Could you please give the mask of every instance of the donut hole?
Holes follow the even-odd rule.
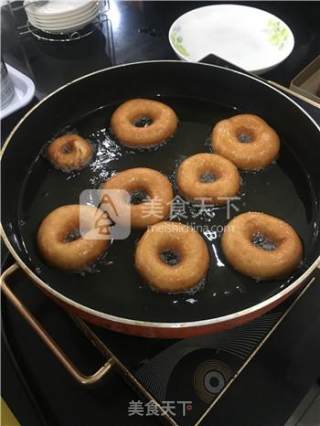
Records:
[[[66,243],[70,243],[77,240],[81,238],[81,236],[79,228],[74,228],[76,229],[73,229],[65,235],[64,242]]]
[[[199,177],[199,181],[202,183],[210,183],[214,182],[217,178],[213,172],[209,171],[205,171],[201,173]]]
[[[253,141],[255,138],[254,132],[250,129],[243,127],[239,127],[236,132],[236,136],[239,142],[244,143],[248,143],[253,142]]]
[[[62,147],[62,150],[63,154],[69,154],[73,152],[74,150],[74,142],[72,141],[68,141],[70,142],[66,142]]]
[[[141,128],[145,128],[150,126],[153,122],[152,118],[148,116],[140,116],[142,117],[137,117],[137,118],[133,120],[133,125],[136,127]]]
[[[160,252],[160,258],[162,261],[164,263],[170,266],[174,266],[178,264],[181,260],[181,256],[180,255],[176,250],[170,249],[165,249]]]
[[[150,201],[150,195],[143,189],[136,189],[138,190],[131,191],[130,194],[130,204],[136,205],[144,203]]]
[[[266,251],[274,251],[277,247],[277,242],[273,239],[260,232],[257,232],[252,235],[251,241],[254,245],[254,246],[262,249]]]

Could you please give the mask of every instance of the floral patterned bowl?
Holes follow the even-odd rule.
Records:
[[[248,71],[260,74],[276,66],[290,55],[294,46],[294,36],[289,27],[281,20],[275,16],[263,10],[246,6],[230,4],[221,4],[202,7],[191,11],[179,17],[172,25],[169,31],[169,40],[172,47],[180,59],[191,61],[198,61],[209,54],[212,53]]]

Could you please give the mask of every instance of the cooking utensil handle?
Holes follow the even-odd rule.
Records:
[[[254,76],[255,78],[268,83],[273,86],[289,94],[290,95],[295,97],[319,109],[320,108],[319,103],[300,94],[272,80],[267,80],[258,75],[243,69],[236,65],[212,53],[204,57],[199,62],[211,64],[225,67],[234,70],[239,71],[250,76]]]
[[[254,75],[253,74],[228,61],[223,58],[212,53],[211,53],[207,55],[208,56],[202,58],[202,59],[198,62],[211,64],[221,66],[239,71],[243,73],[248,73],[246,74]]]
[[[111,369],[114,365],[114,360],[111,358],[106,361],[97,371],[90,375],[86,375],[80,372],[67,355],[63,351],[57,343],[47,332],[38,321],[16,296],[11,290],[6,282],[7,278],[14,274],[14,273],[20,269],[18,264],[16,263],[5,270],[0,277],[0,284],[2,293],[6,296],[21,315],[27,322],[55,356],[65,368],[77,382],[83,385],[91,385],[96,383],[102,379]]]

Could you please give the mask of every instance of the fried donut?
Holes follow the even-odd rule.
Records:
[[[177,127],[178,121],[177,117],[172,108],[160,102],[146,99],[134,99],[125,102],[116,109],[111,118],[111,127],[114,134],[120,143],[132,148],[148,148],[159,144],[165,141],[174,134]]]
[[[165,221],[149,227],[138,243],[135,254],[135,265],[138,271],[151,287],[161,292],[177,293],[185,291],[194,287],[206,276],[209,264],[209,254],[207,246],[200,234],[192,228],[186,225],[176,222],[167,222]]]
[[[110,243],[106,236],[109,232],[108,225],[108,220],[102,210],[86,205],[65,205],[54,210],[43,220],[38,230],[37,237],[37,242],[39,250],[43,258],[51,265],[64,270],[82,270],[97,260],[105,251]]]
[[[93,146],[86,140],[76,134],[66,134],[66,135],[59,137],[49,144],[47,151],[48,158],[55,167],[63,171],[68,172],[75,170],[79,170],[85,167],[91,160],[93,156]]]
[[[302,243],[299,237],[293,228],[287,223],[280,219],[263,213],[255,212],[248,212],[237,216],[230,221],[226,227],[222,239],[222,248],[225,256],[229,263],[239,272],[252,278],[266,280],[286,277],[296,269],[302,259],[303,251]]]
[[[177,183],[179,190],[186,199],[193,200],[202,198],[205,202],[220,205],[226,203],[227,198],[237,194],[240,186],[240,175],[235,165],[228,160],[216,154],[202,153],[191,156],[182,162],[178,169],[177,176]]]
[[[221,121],[216,124],[213,130],[211,139],[212,147],[216,153],[228,159],[241,169],[246,170],[259,170],[264,168],[270,164],[278,155],[280,147],[279,135],[261,118],[255,115],[247,114],[240,114],[233,117]]]
[[[101,185],[101,189],[112,190],[116,189],[127,191],[131,197],[131,226],[134,228],[143,228],[161,221],[169,215],[170,209],[170,204],[173,197],[173,192],[171,184],[166,176],[155,170],[147,168],[132,168],[119,173],[115,175]],[[124,199],[123,202],[128,203]]]

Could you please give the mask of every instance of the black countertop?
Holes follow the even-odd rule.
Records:
[[[70,43],[51,43],[38,41],[31,35],[17,36],[16,26],[24,24],[26,20],[25,12],[21,11],[14,14],[15,22],[7,8],[2,8],[2,52],[6,61],[29,75],[36,82],[36,94],[38,98],[45,95],[66,82],[87,73],[107,66],[111,64],[105,37],[100,31],[84,39]],[[111,3],[111,20],[113,24],[113,33],[115,48],[115,60],[117,64],[148,60],[167,59],[177,59],[168,41],[168,31],[174,20],[184,13],[197,7],[222,2],[162,1],[139,1],[131,2],[121,1]],[[319,28],[320,10],[318,2],[281,2],[240,2],[251,6],[255,6],[275,14],[282,19],[292,28],[295,39],[295,46],[291,55],[279,66],[265,74],[265,78],[276,81],[287,86],[295,75],[318,55],[320,50],[320,33]],[[107,31],[104,26],[102,32]]]
[[[17,26],[26,24],[26,16],[23,10],[11,13],[8,7],[2,7],[1,12],[2,21],[1,32],[2,36],[1,40],[2,54],[6,62],[23,72],[32,78],[36,86],[34,103],[65,83],[87,73],[112,65],[108,44],[107,26],[103,25],[101,30],[84,39],[68,43],[53,43],[36,40],[31,34],[19,36]],[[174,20],[184,13],[200,6],[200,2],[184,1],[136,1],[132,2],[122,1],[117,2],[111,1],[111,18],[113,29],[115,56],[114,64],[120,64],[138,61],[164,59],[177,59],[168,41],[168,31]],[[252,6],[256,6],[275,14],[285,21],[292,28],[295,39],[295,46],[291,55],[276,68],[264,74],[264,78],[275,81],[288,87],[294,76],[316,57],[320,52],[320,33],[319,29],[320,9],[318,2],[280,2],[240,2]],[[2,121],[2,140],[6,137],[14,125],[28,109],[30,105]],[[216,4],[221,2],[201,2],[201,7],[210,4]],[[21,5],[21,1],[12,2],[15,7]]]
[[[152,425],[158,422],[154,419],[127,416],[128,401],[138,398],[117,376],[111,377],[104,386],[98,389],[88,397],[86,390],[79,389],[43,348],[27,326],[5,306],[7,339],[14,350],[14,360],[10,355],[10,347],[2,344],[4,366],[3,395],[23,425],[34,426],[41,424],[84,426],[90,424]],[[319,306],[319,283],[315,283],[279,331],[264,348],[244,374],[242,380],[235,384],[232,391],[235,396],[246,394],[247,401],[231,408],[227,397],[216,410],[215,425],[228,426],[235,424],[242,426],[278,426],[283,424],[298,403],[319,376],[320,343],[318,338],[320,313]],[[18,36],[16,26],[25,22],[25,14],[21,11],[15,14],[16,22],[6,6],[2,11],[2,51],[5,61],[29,75],[36,84],[36,95],[33,104],[64,83],[84,74],[111,65],[107,42],[103,33],[97,32],[85,39],[66,44],[54,44],[36,41],[31,35]],[[167,39],[168,30],[172,22],[184,12],[200,6],[199,2],[121,2],[111,5],[116,59],[116,64],[153,59],[176,59]],[[320,53],[320,2],[242,2],[274,13],[291,27],[295,36],[295,48],[289,58],[276,68],[263,76],[287,86],[295,75]],[[38,375],[42,377],[48,373],[51,403],[41,392],[31,393],[29,380],[37,381],[37,392],[41,387]],[[2,141],[31,105],[2,121]],[[61,387],[68,392],[70,403],[64,406],[59,402],[65,399]],[[252,382],[261,383],[261,392],[257,393],[254,387],[249,387]],[[252,414],[252,409],[263,422],[256,423]],[[46,371],[46,366],[52,364],[52,371]],[[213,4],[218,2],[201,2],[201,5]],[[39,411],[39,405],[44,408],[45,413]],[[55,406],[62,411],[52,412]],[[72,417],[77,408],[78,414]],[[23,371],[23,378],[18,371]],[[233,423],[238,418],[241,422]]]

